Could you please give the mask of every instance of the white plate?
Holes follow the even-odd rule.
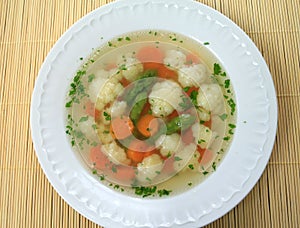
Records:
[[[271,76],[267,66],[258,50],[249,38],[240,28],[227,18],[218,12],[202,4],[188,0],[122,0],[104,6],[90,13],[72,26],[57,42],[47,57],[40,71],[33,93],[31,111],[31,126],[34,145],[39,161],[47,177],[53,186],[66,202],[81,214],[98,224],[109,227],[197,227],[205,225],[222,216],[234,207],[245,197],[255,184],[264,170],[270,156],[275,138],[277,122],[277,109],[276,96]],[[221,61],[230,77],[236,93],[238,114],[236,133],[230,149],[223,161],[214,173],[201,184],[183,194],[158,200],[131,198],[108,189],[101,185],[84,166],[72,150],[65,134],[64,111],[65,97],[70,81],[80,65],[79,58],[88,56],[93,49],[108,41],[109,39],[127,32],[142,29],[159,29],[172,31],[186,35],[202,42],[209,41],[209,48]]]

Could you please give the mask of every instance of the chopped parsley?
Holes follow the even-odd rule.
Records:
[[[174,159],[176,161],[181,161],[183,159],[177,156],[175,156]]]
[[[214,74],[213,72],[214,75],[219,75],[221,73],[221,69],[222,70],[220,65],[216,63],[214,63],[213,70]]]
[[[194,90],[193,90],[190,95],[190,98],[194,106],[197,107],[198,105],[197,101],[198,91]]]
[[[171,190],[161,189],[163,190],[158,190],[158,194],[160,198],[161,197],[165,195],[169,195],[172,191]]]
[[[202,43],[205,45],[209,45],[211,43],[207,42]]]
[[[89,83],[93,81],[95,79],[95,75],[93,74],[92,74],[88,76],[88,81]]]
[[[85,91],[85,89],[81,81],[81,79],[86,73],[86,71],[84,71],[78,70],[71,84],[70,85],[71,88],[68,94],[71,99],[64,105],[68,108],[73,106],[72,105],[75,101],[75,103],[79,103],[79,99],[81,99],[86,96],[88,97],[89,96]]]
[[[111,120],[111,116],[106,112],[104,110],[103,114],[105,118],[105,120],[110,121]]]
[[[135,191],[135,194],[143,197],[144,198],[154,194],[156,192],[157,188],[156,186],[150,187],[141,186],[139,187],[133,187]]]
[[[194,165],[193,164],[189,164],[188,167],[192,170],[194,170]]]
[[[79,121],[79,122],[83,122],[87,121],[89,117],[87,116],[83,116],[85,117],[81,117]]]

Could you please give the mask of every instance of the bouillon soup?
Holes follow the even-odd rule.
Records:
[[[209,41],[203,44],[185,36],[164,31],[137,31],[112,39],[103,46],[93,51],[92,55],[86,60],[79,59],[84,62],[72,80],[66,102],[66,132],[69,136],[71,144],[75,151],[80,154],[95,176],[105,185],[115,190],[126,194],[144,197],[160,197],[179,193],[188,190],[200,183],[207,176],[216,170],[218,165],[228,148],[233,137],[235,122],[236,108],[233,89],[229,78],[214,55],[208,50]]]

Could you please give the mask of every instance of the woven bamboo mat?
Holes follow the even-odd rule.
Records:
[[[73,0],[68,1],[54,0],[50,1],[28,0],[0,0],[0,7],[0,227],[99,227],[77,213],[62,200],[51,186],[43,173],[35,155],[31,138],[29,119],[31,96],[38,71],[42,63],[50,49],[65,30],[81,17],[94,9],[109,2],[104,0]],[[262,53],[270,69],[276,87],[279,109],[278,131],[275,146],[270,160],[266,169],[261,178],[249,195],[237,206],[226,215],[207,227],[300,227],[300,143],[299,139],[300,131],[299,109],[300,101],[300,0],[245,0],[241,1],[229,0],[200,0],[204,3],[216,9],[226,15],[241,27],[251,38]]]

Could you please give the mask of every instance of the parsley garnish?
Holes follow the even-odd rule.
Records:
[[[111,120],[111,116],[106,112],[104,110],[103,114],[105,118],[105,120],[110,121]]]
[[[79,122],[83,122],[87,121],[89,117],[87,116],[83,117],[81,117],[79,121]]]
[[[192,170],[194,170],[194,165],[193,164],[189,164],[188,167]]]
[[[95,79],[95,75],[93,74],[92,74],[88,76],[88,81],[89,83],[93,81]]]

